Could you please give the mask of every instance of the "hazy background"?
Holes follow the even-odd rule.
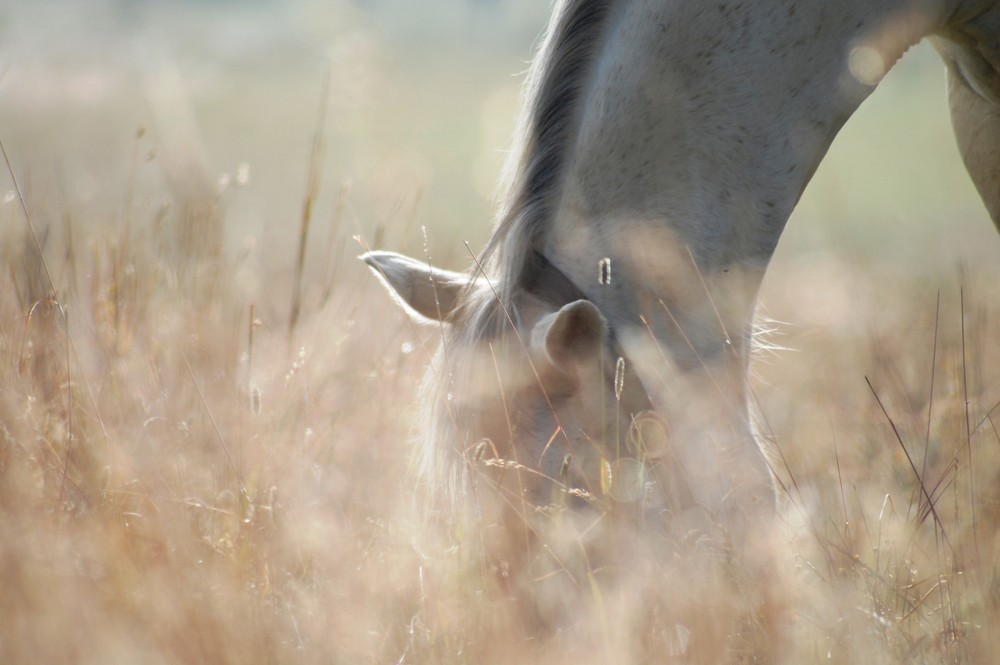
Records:
[[[513,121],[518,84],[549,9],[542,2],[344,2],[339,0],[270,2],[53,2],[9,2],[0,19],[0,128],[14,165],[28,174],[32,188],[58,192],[70,204],[118,215],[130,167],[133,137],[139,127],[149,130],[139,150],[143,156],[155,149],[159,160],[192,161],[211,181],[247,163],[251,177],[248,186],[225,199],[228,235],[233,243],[254,235],[273,252],[290,251],[304,192],[309,144],[317,122],[324,71],[330,71],[331,83],[318,220],[328,218],[341,183],[353,182],[351,206],[360,231],[367,235],[396,215],[415,216],[443,247],[454,228],[479,245],[486,237],[491,213],[490,198]],[[153,193],[163,184],[163,167],[155,162],[140,172],[140,183]]]

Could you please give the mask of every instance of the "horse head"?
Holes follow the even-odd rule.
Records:
[[[603,314],[593,302],[580,298],[559,305],[551,292],[517,289],[509,302],[499,303],[496,286],[484,277],[433,268],[417,260],[389,252],[371,252],[361,256],[414,321],[439,326],[442,344],[426,376],[424,396],[428,412],[421,450],[421,470],[429,483],[452,494],[468,492],[477,478],[500,490],[506,504],[532,508],[589,504],[604,509],[641,505],[643,510],[670,508],[682,499],[676,494],[665,502],[658,479],[671,468],[667,425],[653,414],[648,397],[623,356]]]

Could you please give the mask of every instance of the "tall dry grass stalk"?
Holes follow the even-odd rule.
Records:
[[[329,100],[330,72],[327,68],[323,80],[318,115],[310,151],[307,173],[307,185],[301,214],[298,246],[288,331],[290,336],[294,331],[300,315],[302,281],[311,219],[316,198],[319,192],[324,129]]]

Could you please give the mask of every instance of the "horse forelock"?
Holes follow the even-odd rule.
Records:
[[[433,512],[456,513],[466,504],[472,481],[471,467],[479,453],[488,459],[498,455],[494,450],[477,451],[478,447],[490,445],[483,430],[485,420],[499,421],[509,415],[506,390],[511,387],[508,378],[531,364],[527,361],[530,330],[523,329],[518,305],[502,306],[490,288],[476,288],[465,294],[462,305],[446,329],[444,342],[439,349],[424,380],[424,427],[417,451],[417,469],[425,491],[424,496]]]
[[[565,0],[556,7],[540,49],[534,60],[525,85],[524,100],[512,151],[506,167],[501,193],[501,203],[496,228],[483,254],[483,265],[497,278],[499,298],[505,303],[511,302],[516,291],[529,277],[532,270],[532,251],[540,249],[560,192],[563,171],[579,124],[580,102],[608,22],[610,10],[623,0]]]

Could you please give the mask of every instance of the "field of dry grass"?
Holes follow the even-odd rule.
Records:
[[[463,16],[487,25],[500,55],[460,58],[474,47],[456,38],[419,53],[405,39],[410,24],[383,25],[386,13],[301,2],[281,22],[181,6],[173,24],[138,15],[123,29],[109,3],[101,28],[106,47],[136,53],[123,34],[164,44],[156,62],[123,66],[115,54],[81,42],[75,61],[22,35],[45,15],[25,10],[8,19],[22,37],[0,53],[0,135],[10,159],[0,177],[0,663],[682,663],[689,629],[717,641],[708,663],[755,650],[732,631],[747,603],[706,572],[717,552],[686,562],[639,532],[613,534],[620,572],[607,584],[585,565],[580,576],[502,581],[476,558],[475,534],[439,534],[417,515],[410,455],[415,399],[434,333],[413,328],[354,257],[364,242],[420,254],[426,242],[440,263],[459,269],[468,261],[461,239],[480,244],[488,232],[489,194],[513,113],[516,85],[505,73],[520,70],[545,13],[520,2],[508,34],[470,9]],[[1000,301],[996,296],[1000,242],[968,185],[950,143],[939,66],[923,51],[913,54],[847,127],[791,221],[762,294],[763,315],[775,320],[772,349],[754,360],[754,389],[790,495],[778,530],[768,537],[777,572],[766,584],[781,623],[774,643],[756,649],[783,663],[991,663],[1000,651],[1000,435],[993,410],[1000,401]],[[571,603],[576,619],[533,639],[524,635],[525,610],[510,600],[513,583],[549,606]],[[260,37],[278,64],[249,52],[202,51],[187,25],[193,11],[208,27],[236,26],[234,41]],[[329,57],[330,105],[319,104],[327,58],[309,55],[322,46]],[[305,253],[299,257],[304,201],[311,210]],[[310,156],[322,107],[324,147]]]

